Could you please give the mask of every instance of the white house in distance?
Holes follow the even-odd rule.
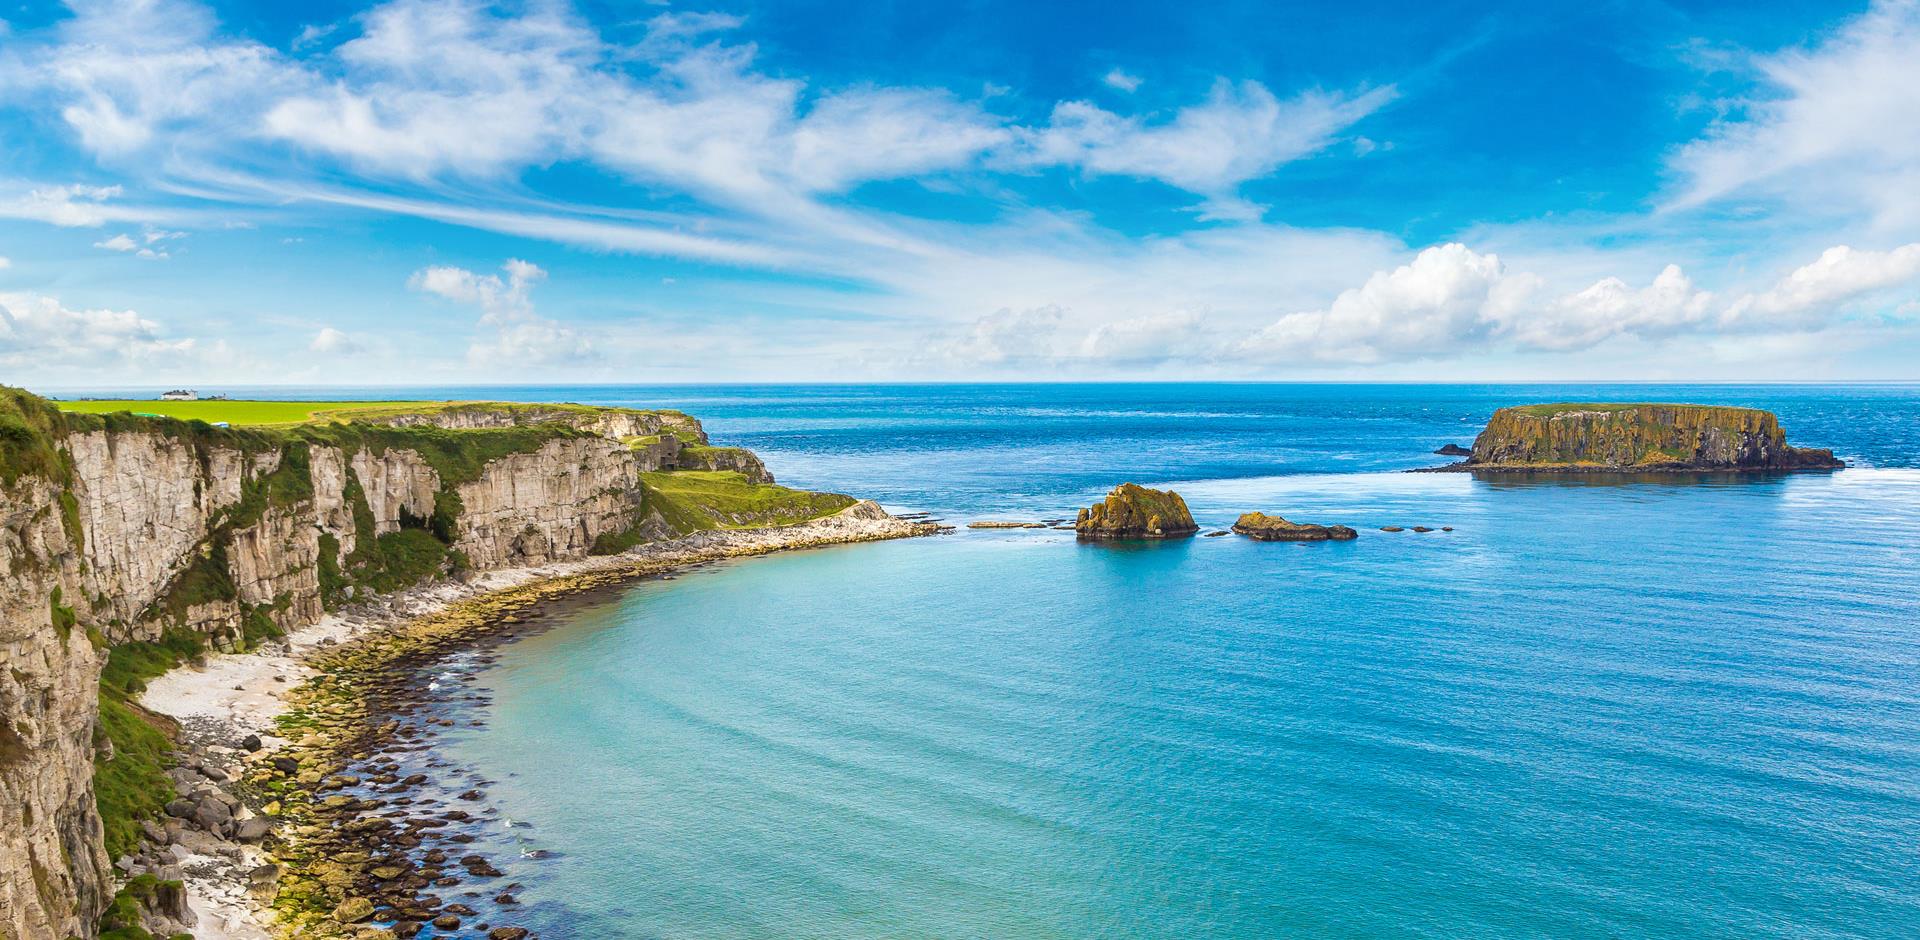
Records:
[[[161,400],[168,401],[193,401],[199,398],[197,391],[189,389],[176,389],[165,392],[161,396]]]

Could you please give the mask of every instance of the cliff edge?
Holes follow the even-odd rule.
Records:
[[[1475,439],[1470,459],[1443,469],[1478,471],[1585,472],[1712,471],[1777,471],[1843,468],[1830,450],[1790,446],[1774,413],[1754,408],[1676,404],[1556,403],[1501,408],[1492,415],[1484,431]]]

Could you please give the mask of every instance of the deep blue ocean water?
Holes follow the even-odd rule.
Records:
[[[552,937],[758,938],[1347,937],[1920,937],[1920,386],[1034,386],[448,389],[433,394],[682,406],[704,419],[717,442],[753,446],[785,483],[842,490],[957,521],[1066,515],[1121,480],[1174,485],[1209,527],[1251,508],[1362,529],[1351,544],[1259,544],[1233,537],[1164,544],[1078,545],[1069,532],[991,531],[797,553],[709,567],[572,605],[547,629],[450,668],[489,700],[446,705],[484,723],[449,734],[444,755],[482,782],[501,818],[476,844],[522,885],[512,919]],[[1498,404],[1589,399],[1748,404],[1776,410],[1794,443],[1831,447],[1855,466],[1840,473],[1711,480],[1537,482],[1398,472],[1436,463],[1440,443],[1467,443]],[[1386,524],[1452,526],[1453,532],[1383,534]]]

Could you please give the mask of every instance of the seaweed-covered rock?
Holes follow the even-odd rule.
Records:
[[[1788,446],[1775,414],[1760,409],[1676,404],[1561,403],[1502,408],[1495,412],[1475,442],[1471,457],[1456,469],[1562,472],[1627,471],[1768,471],[1843,468],[1830,450]]]
[[[1079,511],[1074,529],[1082,539],[1141,539],[1190,537],[1199,531],[1182,497],[1175,492],[1156,490],[1125,482],[1109,492],[1104,501]]]
[[[1350,540],[1357,537],[1357,532],[1352,528],[1342,525],[1325,526],[1315,524],[1295,523],[1278,516],[1255,511],[1243,514],[1232,527],[1233,532],[1261,541],[1311,541]]]

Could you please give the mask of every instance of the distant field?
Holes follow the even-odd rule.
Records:
[[[226,422],[234,426],[287,425],[326,419],[320,412],[349,411],[360,412],[385,409],[403,410],[417,408],[432,403],[393,401],[270,401],[234,400],[178,401],[137,400],[89,400],[85,401],[58,401],[53,403],[63,411],[93,414],[128,412],[215,423]]]

